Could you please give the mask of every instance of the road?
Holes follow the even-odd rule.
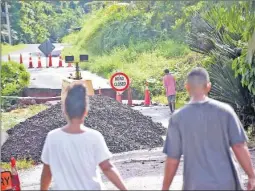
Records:
[[[150,150],[144,150],[128,152],[113,155],[113,161],[120,173],[123,178],[125,183],[129,190],[160,190],[162,185],[164,168],[164,164],[165,156],[162,152],[162,148],[157,148]],[[42,169],[42,165],[38,165],[31,169],[23,171],[19,173],[21,181],[21,185],[23,190],[39,190],[40,177]],[[168,107],[163,106],[147,107],[147,108],[138,106],[140,107],[135,107],[132,109],[138,110],[145,115],[152,117],[152,120],[156,122],[162,122],[163,126],[167,128],[168,124],[168,120],[170,116]],[[181,190],[183,178],[182,174],[183,170],[183,160],[182,158],[175,177],[171,186],[170,190]],[[105,185],[107,190],[117,190],[113,184],[108,181],[106,177],[102,173],[102,179]],[[247,177],[242,170],[242,180],[247,182]],[[252,153],[252,158],[254,162],[255,160],[254,153]],[[54,179],[52,184],[51,189],[53,188],[54,184]]]
[[[53,68],[46,68],[46,62],[47,58],[41,53],[41,60],[43,68],[37,69],[38,63],[38,54],[40,51],[38,48],[39,44],[27,44],[25,48],[21,50],[10,53],[11,60],[19,62],[20,54],[22,54],[23,59],[23,63],[30,73],[31,75],[31,82],[29,86],[31,88],[42,88],[61,89],[62,85],[62,80],[67,78],[70,74],[70,73],[74,74],[75,67],[67,67],[67,64],[62,60],[64,68],[57,68],[59,64],[59,57],[52,57],[52,62]],[[92,84],[95,90],[99,88],[99,87],[104,88],[110,88],[109,82],[105,79],[94,74],[88,71],[82,71],[81,74],[84,80],[92,80]],[[54,44],[55,48],[54,51],[61,52],[65,46],[69,46],[64,44]],[[31,52],[32,58],[33,68],[29,69],[29,56]],[[8,61],[8,56],[2,56],[2,61]]]
[[[113,159],[114,164],[116,165],[125,181],[129,189],[148,190],[161,189],[162,179],[163,178],[164,162],[165,156],[162,152],[162,148],[155,148],[157,149],[135,151],[118,154],[114,154]],[[19,175],[21,180],[22,190],[38,190],[39,186],[40,176],[42,168],[42,165],[39,165],[29,170],[20,171]],[[170,116],[169,108],[164,106],[145,107],[139,106],[137,107],[133,107],[133,109],[138,110],[145,115],[152,117],[152,120],[156,122],[162,122],[163,126],[167,128],[168,124],[168,120]],[[172,186],[172,189],[176,190],[181,189],[182,183],[182,164],[181,164],[176,177]],[[116,190],[116,188],[102,174],[102,178],[105,185],[107,189],[112,190]]]

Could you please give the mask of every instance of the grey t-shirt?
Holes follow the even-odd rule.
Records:
[[[231,146],[238,143],[242,143],[247,141],[247,137],[241,123],[233,109],[227,104],[209,98],[203,102],[190,103],[174,113],[170,119],[169,126],[163,152],[169,157],[179,159],[183,154],[184,158],[183,190],[198,190],[202,189],[207,190],[243,190],[243,186],[237,168],[237,164],[234,158]]]

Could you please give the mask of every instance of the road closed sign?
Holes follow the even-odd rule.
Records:
[[[112,75],[110,80],[110,84],[112,88],[113,89],[118,92],[122,92],[126,90],[129,87],[130,81],[129,77],[124,73],[120,72],[118,72]]]

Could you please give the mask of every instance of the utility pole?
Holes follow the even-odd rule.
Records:
[[[5,9],[6,19],[8,32],[9,44],[12,45],[11,32],[10,22],[8,8],[8,4],[6,0],[5,3]]]

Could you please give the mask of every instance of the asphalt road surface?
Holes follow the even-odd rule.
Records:
[[[67,64],[62,59],[63,67],[58,69],[59,63],[59,58],[58,54],[62,51],[64,47],[69,45],[63,44],[54,44],[55,48],[53,52],[57,57],[52,57],[52,68],[46,68],[48,60],[38,48],[39,44],[27,44],[25,48],[21,50],[10,53],[11,60],[19,62],[20,56],[22,53],[23,63],[30,73],[31,75],[31,82],[29,87],[34,88],[42,88],[61,89],[62,85],[62,80],[70,76],[71,72],[74,76],[75,67],[67,67]],[[103,88],[110,88],[109,80],[105,79],[94,74],[88,71],[82,71],[81,74],[84,80],[92,80],[92,84],[94,89]],[[38,53],[41,53],[41,58],[42,68],[37,68],[38,64]],[[32,58],[33,68],[29,69],[29,58],[31,52]],[[6,56],[2,56],[1,61],[5,61],[9,60],[7,54]]]

